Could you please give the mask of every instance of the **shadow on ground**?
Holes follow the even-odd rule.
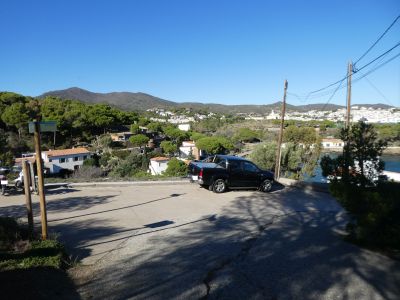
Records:
[[[316,299],[326,298],[353,299],[397,299],[399,294],[400,264],[384,256],[364,250],[345,242],[335,231],[344,227],[345,219],[343,212],[336,202],[327,194],[309,193],[296,189],[285,189],[269,194],[255,192],[248,196],[238,195],[232,203],[218,216],[206,217],[197,222],[187,224],[178,228],[169,228],[161,234],[149,233],[144,244],[143,236],[131,235],[129,240],[119,252],[119,258],[108,267],[97,270],[95,278],[81,284],[80,291],[84,297],[95,299],[170,299],[174,298],[187,299]],[[134,252],[129,249],[140,243]]]
[[[65,212],[70,211],[70,212],[75,211],[84,210],[99,204],[102,204],[110,201],[116,195],[110,195],[110,196],[72,197],[67,198],[58,200],[47,201],[47,211],[51,213],[61,211]],[[26,218],[26,208],[25,203],[22,203],[18,205],[12,205],[4,207],[0,207],[0,215],[8,217],[22,218]],[[32,204],[33,213],[36,217],[40,215],[40,210],[39,203],[36,202]]]
[[[74,284],[65,271],[53,268],[34,268],[30,269],[22,269],[6,271],[0,271],[1,299],[8,300],[24,300],[28,299],[49,300],[57,299],[64,300],[77,300],[81,298]]]

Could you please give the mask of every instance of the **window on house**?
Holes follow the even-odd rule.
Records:
[[[83,155],[83,160],[86,160],[87,158],[86,154],[84,157]]]
[[[64,158],[60,158],[60,163],[65,163],[66,161],[66,159]]]
[[[75,160],[73,161],[78,161],[79,159],[78,155],[77,157],[76,155],[73,159]]]
[[[52,159],[49,159],[49,162],[52,162]]]

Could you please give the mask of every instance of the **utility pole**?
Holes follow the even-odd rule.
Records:
[[[348,65],[347,85],[347,103],[346,122],[346,128],[348,129],[350,125],[350,116],[351,98],[351,85],[352,75],[353,69],[352,71],[353,66],[351,60]]]
[[[277,150],[275,166],[275,180],[278,180],[280,177],[281,156],[281,148],[283,133],[284,124],[284,120],[286,105],[286,96],[288,85],[287,79],[286,81],[285,79],[284,88],[284,93],[282,106],[281,113],[281,119],[280,130],[278,140]]]
[[[41,214],[42,236],[42,240],[46,240],[48,232],[47,229],[47,215],[45,198],[44,189],[44,184],[43,173],[41,153],[40,130],[40,122],[36,120],[34,122],[34,138],[36,157],[37,170],[38,182],[38,186],[40,205]]]
[[[349,159],[350,151],[349,147],[350,139],[349,141],[350,127],[350,120],[351,98],[351,83],[353,68],[351,60],[348,64],[347,86],[347,107],[345,125],[346,137],[346,141],[344,141],[343,155],[344,157],[344,168],[342,177],[346,182],[349,178],[349,173],[350,157]]]
[[[24,189],[26,202],[27,212],[29,231],[29,232],[32,237],[33,231],[33,217],[32,206],[31,195],[30,186],[31,184],[30,171],[27,160],[23,160],[22,163],[23,171]]]

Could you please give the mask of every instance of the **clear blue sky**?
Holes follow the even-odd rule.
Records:
[[[127,91],[148,93],[163,98],[179,102],[192,101],[232,104],[268,104],[282,99],[284,79],[289,80],[289,92],[303,94],[319,88],[339,79],[345,75],[347,62],[362,55],[400,13],[400,0],[320,1],[265,1],[205,0],[199,1],[173,0],[119,1],[81,0],[33,1],[3,0],[0,4],[0,89],[35,96],[47,91],[76,86],[96,92]],[[353,103],[391,103],[400,107],[400,57],[367,77],[383,95],[378,92],[364,79],[353,86]],[[400,20],[369,55],[360,62],[360,66],[374,58],[400,41]],[[326,102],[329,96],[305,101],[289,95],[288,102],[294,104]],[[345,88],[337,93],[331,103],[345,104]],[[400,53],[400,46],[387,57]]]

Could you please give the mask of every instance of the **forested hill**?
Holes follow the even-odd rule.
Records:
[[[119,92],[105,93],[96,93],[75,87],[67,89],[47,92],[38,97],[42,98],[48,96],[55,96],[64,99],[70,99],[79,100],[88,103],[106,103],[121,109],[131,111],[141,111],[153,108],[180,108],[178,107],[191,108],[197,110],[205,110],[218,113],[259,113],[264,114],[268,113],[272,110],[281,110],[281,102],[276,102],[271,104],[261,105],[227,105],[211,103],[187,102],[179,103],[163,99],[144,93]],[[292,111],[329,110],[343,108],[343,106],[332,104],[323,104],[312,104],[297,106],[287,104],[286,111]],[[376,104],[372,105],[361,105],[367,107],[372,106],[375,108],[390,108],[390,106],[383,104]]]

